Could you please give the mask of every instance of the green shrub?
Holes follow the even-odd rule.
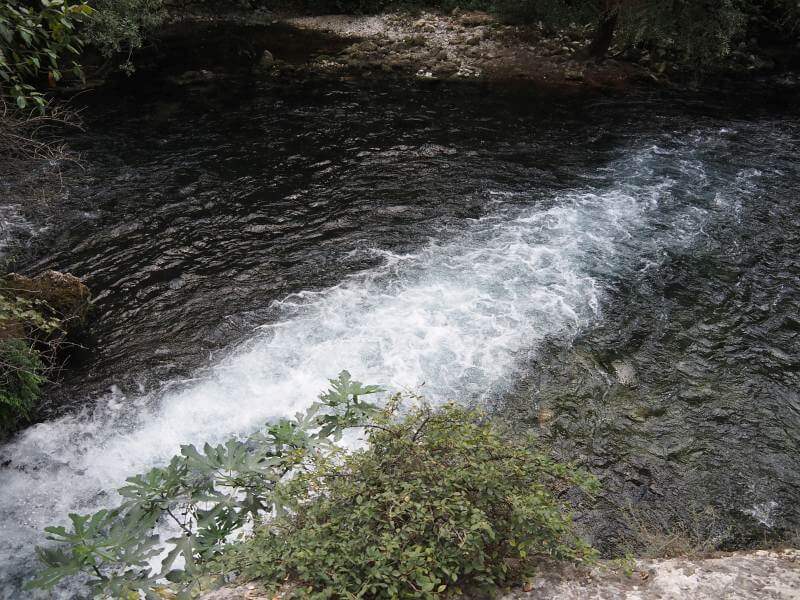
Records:
[[[19,109],[35,108],[42,112],[47,104],[42,88],[55,85],[66,71],[80,77],[84,76],[78,61],[85,45],[92,45],[106,58],[118,53],[128,53],[142,46],[146,34],[164,20],[166,13],[163,7],[163,0],[23,0],[19,2],[0,2],[0,93],[14,102]]]
[[[558,492],[577,486],[593,490],[594,480],[531,449],[530,440],[510,441],[479,413],[452,405],[436,410],[422,406],[396,422],[390,415],[368,427],[367,448],[351,454],[321,456],[310,469],[278,487],[276,493],[285,498],[289,513],[268,522],[234,553],[233,564],[247,576],[275,584],[289,582],[288,591],[298,598],[430,598],[460,590],[492,590],[531,575],[537,558],[584,560],[593,556],[592,550],[576,536],[565,503],[558,499]]]
[[[501,16],[512,22],[541,22],[556,27],[572,24],[596,27],[605,15],[615,15],[616,43],[621,46],[644,45],[670,51],[683,62],[698,65],[712,65],[731,51],[734,42],[766,30],[771,36],[796,37],[800,16],[800,5],[794,0],[720,0],[716,2],[704,2],[697,0],[495,0],[494,9]]]
[[[16,428],[19,423],[29,418],[39,396],[41,385],[44,381],[44,366],[38,352],[23,340],[14,339],[0,342],[0,433],[8,432]]]
[[[50,335],[62,329],[62,321],[54,315],[54,311],[47,302],[37,298],[32,300],[17,295],[19,290],[0,290],[0,332],[15,324],[24,325],[30,329],[38,331],[46,335]],[[0,287],[7,286],[8,282],[2,282]]]
[[[713,3],[697,2],[687,2],[683,0],[638,0],[638,2],[621,4],[620,15],[619,39],[622,45],[632,46],[641,43],[659,46],[676,51],[683,61],[701,64],[710,64],[729,53],[733,38],[744,33],[747,22],[744,3],[734,0],[719,0]]]
[[[18,2],[0,2],[0,91],[3,97],[10,97],[20,110],[33,106],[42,110],[47,103],[39,89],[43,80],[49,79],[52,84],[59,80],[65,67],[80,77],[81,71],[77,59],[83,44],[83,40],[78,30],[79,26],[92,12],[86,1],[60,0],[33,0]]]

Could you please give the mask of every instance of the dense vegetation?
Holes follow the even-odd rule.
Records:
[[[490,590],[501,584],[520,581],[541,558],[590,560],[594,553],[574,532],[562,493],[579,488],[594,491],[596,481],[571,467],[554,462],[534,450],[527,439],[509,443],[483,415],[453,405],[436,410],[421,403],[403,414],[399,396],[392,398],[383,410],[360,399],[381,390],[352,381],[345,371],[306,413],[268,425],[264,431],[201,450],[187,445],[168,465],[128,479],[120,491],[122,505],[90,515],[71,515],[72,528],[51,527],[46,530],[58,546],[38,550],[46,568],[33,585],[47,588],[67,577],[84,574],[95,593],[124,599],[140,592],[150,596],[170,590],[187,599],[200,590],[224,582],[232,574],[259,579],[296,597],[431,598],[464,588]],[[349,454],[335,444],[346,430],[362,427],[366,430],[366,447]],[[234,534],[255,523],[255,535],[241,543]],[[149,565],[159,555],[164,556],[159,570]]]
[[[0,342],[0,434],[14,429],[23,420],[29,418],[39,396],[41,386],[44,381],[43,375],[45,367],[38,352],[22,339],[13,339]]]
[[[107,58],[119,53],[128,55],[143,44],[145,35],[164,20],[165,12],[163,0],[57,0],[24,0],[20,2],[0,2],[0,95],[5,100],[10,100],[22,111],[32,106],[41,110],[47,105],[43,90],[55,87],[65,74],[80,79],[84,76],[80,61],[85,48],[92,48]]]

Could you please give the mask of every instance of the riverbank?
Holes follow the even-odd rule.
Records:
[[[797,79],[762,51],[744,46],[733,51],[712,70],[696,70],[696,66],[685,64],[660,51],[615,48],[607,59],[599,61],[588,57],[594,28],[574,25],[553,30],[539,23],[520,25],[507,23],[491,13],[456,10],[449,14],[438,11],[399,11],[368,15],[327,15],[299,16],[295,13],[249,12],[208,13],[192,12],[181,14],[166,24],[157,36],[175,48],[183,37],[187,46],[180,54],[181,60],[194,49],[199,55],[187,75],[177,74],[177,82],[202,83],[224,75],[231,65],[229,46],[238,49],[234,62],[251,64],[261,74],[292,79],[307,76],[330,76],[344,78],[408,78],[433,81],[484,81],[498,85],[524,85],[568,91],[603,90],[650,87],[694,88],[759,78],[778,85],[790,84]],[[226,37],[213,33],[227,29],[234,33]],[[208,39],[218,39],[216,45],[216,54]],[[196,63],[201,56],[207,56],[205,65]],[[227,61],[224,69],[218,62]]]
[[[516,26],[504,24],[489,14],[480,12],[457,12],[450,14],[424,12],[416,15],[400,13],[371,16],[338,15],[288,18],[285,22],[302,30],[312,30],[358,40],[337,56],[321,56],[312,61],[313,68],[324,71],[355,71],[366,75],[376,71],[390,74],[412,76],[423,79],[460,80],[478,79],[497,82],[531,82],[542,86],[589,87],[617,87],[632,82],[659,83],[659,75],[644,66],[610,59],[600,63],[584,59],[581,54],[590,42],[591,31],[576,27],[548,35],[540,25]]]
[[[800,589],[800,551],[796,550],[730,553],[706,558],[681,558],[662,560],[631,560],[622,567],[620,561],[602,561],[593,569],[579,569],[563,564],[543,568],[539,576],[528,585],[499,595],[501,600],[602,600],[610,598],[617,600],[661,600],[687,598],[694,600],[757,600],[767,598],[774,600],[795,600]],[[254,583],[220,589],[202,596],[202,600],[273,600],[282,596],[263,593],[258,584]]]

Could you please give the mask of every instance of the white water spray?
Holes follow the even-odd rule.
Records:
[[[33,426],[3,450],[11,465],[0,472],[0,566],[9,582],[16,572],[29,572],[33,546],[42,541],[42,527],[63,520],[68,511],[86,512],[113,501],[113,491],[125,478],[167,460],[185,443],[213,442],[255,430],[267,420],[305,408],[326,385],[326,380],[346,368],[359,380],[392,388],[419,388],[430,400],[476,400],[505,392],[541,340],[551,337],[571,338],[599,316],[604,274],[624,274],[626,264],[656,254],[666,239],[685,241],[679,233],[650,228],[651,216],[669,206],[673,180],[653,173],[666,151],[651,147],[604,169],[604,187],[564,193],[555,198],[531,198],[530,207],[513,213],[506,211],[471,223],[458,239],[431,244],[414,255],[399,256],[386,253],[384,264],[321,292],[299,292],[274,305],[275,319],[197,380],[174,384],[157,396],[126,400],[113,393],[92,411]],[[679,222],[688,240],[702,225],[702,211],[681,212]],[[691,164],[698,187],[703,185],[702,164]],[[7,584],[4,593],[12,598],[16,584]]]

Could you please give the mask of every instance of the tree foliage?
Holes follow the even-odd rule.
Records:
[[[92,5],[95,10],[93,17],[88,24],[86,35],[87,42],[95,48],[106,58],[110,58],[119,53],[125,53],[130,57],[131,52],[143,46],[147,35],[167,18],[163,0],[92,0]],[[129,58],[123,63],[123,67],[130,68]]]
[[[12,430],[20,422],[28,418],[35,405],[40,393],[40,387],[44,382],[43,374],[45,367],[37,351],[30,346],[25,340],[13,339],[0,342],[0,433]]]
[[[536,21],[560,25],[573,23],[596,26],[598,34],[602,34],[604,25],[611,24],[616,41],[621,47],[642,44],[657,45],[676,52],[681,60],[696,64],[710,64],[728,54],[736,40],[752,33],[754,28],[788,32],[796,30],[800,17],[800,5],[794,0],[720,0],[711,2],[707,0],[497,0],[496,7],[499,12],[517,20]],[[597,45],[598,54],[604,54],[609,44]]]
[[[615,8],[619,15],[619,36],[624,44],[652,43],[674,48],[680,52],[685,60],[697,63],[707,63],[729,54],[733,38],[744,33],[747,20],[742,3],[735,0],[719,0],[715,2],[696,0],[620,0]]]
[[[65,68],[80,76],[82,71],[77,60],[84,44],[78,28],[93,12],[86,0],[37,0],[28,2],[0,2],[0,90],[3,96],[10,97],[20,110],[33,106],[42,111],[46,102],[41,90],[43,80],[53,85],[60,80]]]
[[[83,77],[80,59],[85,46],[91,46],[107,58],[119,53],[130,53],[143,45],[146,35],[164,20],[166,14],[162,0],[23,0],[19,2],[0,2],[0,95],[11,100],[21,111],[32,107],[42,112],[47,104],[43,89],[57,85],[65,73]],[[123,65],[129,67],[129,60],[124,60]]]

